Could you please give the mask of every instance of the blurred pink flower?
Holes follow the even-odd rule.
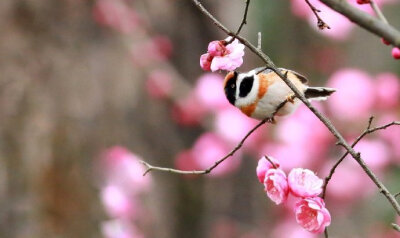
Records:
[[[218,70],[225,70],[230,71],[235,69],[242,65],[243,61],[244,51],[245,46],[236,39],[231,43],[225,46],[225,42],[229,41],[232,37],[229,37],[223,41],[213,41],[209,43],[208,49],[208,53],[204,54],[200,57],[200,66],[205,70],[217,71]]]
[[[167,37],[163,36],[157,36],[146,40],[142,42],[136,42],[132,45],[130,49],[130,53],[131,59],[133,64],[139,67],[144,67],[156,62],[161,62],[167,60],[171,53],[172,49],[172,45]]]
[[[290,190],[294,196],[301,197],[314,197],[320,194],[322,191],[323,180],[316,176],[314,172],[310,170],[301,168],[296,168],[291,170],[288,176],[288,182]]]
[[[249,131],[255,127],[258,122],[255,120],[247,117],[234,107],[227,107],[226,109],[220,110],[216,112],[216,117],[214,123],[214,127],[216,132],[223,138],[229,142],[234,143],[238,143]],[[263,129],[261,128],[250,135],[250,136],[246,141],[244,145],[245,148],[252,148],[264,133]]]
[[[217,135],[213,133],[207,132],[199,137],[196,141],[192,148],[192,154],[195,161],[199,166],[200,169],[206,169],[213,165],[216,161],[220,159],[229,153],[231,149],[229,145]],[[236,170],[239,166],[241,162],[240,155],[237,153],[231,157],[227,159],[216,167],[210,174],[212,176],[220,176],[228,174]]]
[[[171,80],[171,76],[168,72],[161,70],[153,70],[148,77],[148,78],[146,82],[146,89],[148,93],[152,98],[159,99],[163,99],[169,96],[171,92],[172,88]]]
[[[93,11],[93,16],[96,21],[101,24],[112,28],[122,33],[131,33],[136,27],[140,22],[139,18],[134,10],[124,3],[124,1],[116,0],[97,0],[94,6]]]
[[[175,167],[180,170],[198,170],[200,169],[193,156],[191,150],[186,150],[179,152],[175,157]],[[185,177],[190,178],[195,177],[195,175],[185,175]]]
[[[112,220],[106,221],[101,223],[101,229],[102,235],[106,238],[144,238],[144,235],[140,232],[129,221],[130,220],[114,219],[116,220]]]
[[[400,48],[395,47],[393,48],[391,54],[392,52],[392,57],[395,59],[400,59]]]
[[[259,159],[258,164],[256,169],[256,173],[260,183],[264,183],[265,177],[266,172],[270,169],[275,167],[271,164],[271,162],[266,159],[265,156],[264,156]],[[279,161],[274,158],[269,156],[268,158],[272,161],[277,168],[280,166]]]
[[[322,198],[318,197],[313,197],[315,198],[310,198],[302,199],[296,203],[295,208],[295,214],[297,223],[305,229],[313,233],[322,233],[326,226],[330,226],[331,218],[329,211],[325,208],[325,204]]]
[[[377,99],[378,107],[385,109],[393,108],[399,105],[400,99],[400,79],[395,75],[391,73],[382,73],[384,74],[380,74],[376,77],[377,81],[376,80],[377,88]]]
[[[123,189],[130,192],[135,193],[146,191],[148,190],[151,182],[151,176],[142,176],[146,169],[140,162],[141,159],[135,155],[125,148],[120,146],[115,146],[105,150],[102,154],[102,159],[103,165],[102,169],[104,170],[108,183],[114,184],[119,186]]]
[[[295,167],[310,167],[311,163],[313,163],[312,159],[309,155],[307,151],[300,145],[288,145],[280,143],[275,143],[269,142],[263,146],[260,150],[261,155],[267,154],[280,159],[281,168],[285,170],[289,170]]]
[[[346,158],[339,166],[335,171],[331,179],[327,188],[327,197],[339,202],[336,203],[343,205],[341,207],[346,203],[349,205],[355,202],[359,201],[370,192],[374,191],[374,187],[372,183],[363,170],[355,162],[352,158]],[[329,172],[333,165],[333,163],[326,163],[323,169],[325,175],[327,176]],[[339,159],[337,158],[331,160],[336,161]]]
[[[363,139],[355,146],[355,150],[361,153],[361,156],[368,166],[372,168],[372,170],[380,170],[382,169],[389,164],[390,160],[387,146],[382,141],[375,139]]]
[[[129,218],[133,216],[137,212],[135,208],[135,201],[130,197],[122,190],[117,186],[113,185],[109,185],[103,188],[102,188],[100,197],[103,204],[107,213],[112,217],[121,218]]]
[[[199,101],[199,100],[194,94],[190,94],[189,96],[176,102],[176,103],[172,108],[171,114],[173,119],[179,124],[185,126],[194,126],[199,125],[201,121],[204,117],[206,114],[206,110]]]
[[[329,146],[330,140],[333,138],[329,131],[317,117],[307,108],[302,106],[296,111],[294,115],[283,119],[280,123],[277,124],[276,133],[278,140],[283,142],[288,145],[288,149],[294,147],[299,147],[303,148],[303,154],[308,157],[314,162],[318,162],[319,159],[323,157],[327,150]],[[316,103],[315,106],[320,107]]]
[[[264,184],[264,188],[269,198],[278,205],[285,202],[287,199],[289,191],[288,185],[285,173],[280,169],[269,169],[265,174]]]
[[[393,151],[394,155],[392,157],[396,158],[397,164],[400,163],[400,148],[399,144],[400,140],[400,126],[396,125],[393,126],[384,130],[380,130],[378,133],[380,137],[384,139],[390,146]],[[383,116],[379,121],[378,125],[383,125],[389,123],[393,121],[400,121],[399,116],[393,114],[390,114]]]
[[[173,50],[173,46],[171,41],[169,37],[161,35],[156,35],[158,36],[155,36],[151,39],[153,43],[153,45],[157,48],[159,53],[165,57],[163,58],[169,58],[172,54]]]
[[[337,71],[334,75],[332,75],[328,82],[329,86],[337,89],[337,92],[328,99],[328,104],[332,114],[340,119],[351,120],[366,119],[371,113],[375,100],[375,87],[371,77],[362,70],[348,68]]]
[[[283,220],[278,221],[277,224],[272,232],[273,235],[270,237],[277,238],[317,238],[318,236],[307,231],[303,229],[294,222],[292,217],[288,217]]]
[[[197,81],[194,90],[194,92],[200,103],[206,108],[213,111],[217,111],[228,106],[229,104],[225,96],[223,88],[223,78],[219,74],[213,73],[204,73]]]

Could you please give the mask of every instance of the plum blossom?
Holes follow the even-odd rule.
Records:
[[[136,212],[135,205],[136,205],[132,199],[132,198],[127,195],[122,189],[117,186],[113,185],[109,185],[101,189],[101,200],[104,206],[106,211],[110,216],[115,217],[121,217],[128,218],[132,216]]]
[[[207,111],[206,110],[199,101],[199,99],[193,94],[191,94],[186,97],[187,98],[179,99],[172,108],[171,113],[172,119],[177,123],[184,126],[194,126],[199,125],[201,121],[204,117],[205,116]]]
[[[289,191],[286,175],[281,169],[270,169],[266,172],[264,182],[264,188],[269,198],[278,205],[285,202],[287,200]]]
[[[332,75],[328,83],[329,86],[337,89],[337,93],[332,95],[327,102],[332,113],[340,119],[351,120],[366,118],[370,115],[371,110],[374,105],[376,96],[375,95],[375,87],[372,78],[366,73],[357,69],[348,68],[338,71]]]
[[[222,41],[213,41],[209,43],[208,48],[208,53],[201,55],[200,60],[200,65],[203,70],[211,71],[224,70],[230,71],[235,69],[242,65],[243,61],[244,51],[244,45],[240,43],[237,39],[233,40],[230,44],[224,45],[232,38],[229,37]]]
[[[203,170],[208,168],[213,165],[216,161],[220,159],[230,152],[231,148],[223,139],[214,133],[207,132],[201,135],[196,141],[192,148],[192,152],[193,158],[196,164]],[[240,158],[240,154],[235,153],[232,157],[217,166],[210,175],[213,176],[220,176],[225,175],[231,173],[236,170],[239,166],[241,162]]]
[[[295,208],[295,214],[297,223],[305,229],[310,232],[315,233],[322,233],[326,226],[330,226],[331,218],[329,211],[325,208],[325,204],[322,198],[318,197],[314,197],[312,198],[308,198],[302,199],[296,203]]]
[[[155,70],[150,73],[146,82],[146,89],[148,93],[152,98],[157,99],[163,99],[167,97],[171,92],[172,88],[171,79],[172,81],[171,76],[168,72],[161,70]]]
[[[140,162],[141,158],[131,152],[125,148],[121,146],[115,146],[105,150],[102,154],[102,159],[103,171],[105,171],[106,178],[109,183],[119,186],[125,190],[130,192],[134,194],[146,191],[148,190],[151,184],[151,176],[142,176],[146,169]]]
[[[376,89],[377,101],[377,106],[384,109],[388,109],[393,108],[399,105],[400,99],[400,79],[395,75],[391,73],[383,73],[376,76],[376,84],[377,91]]]
[[[266,156],[263,156],[263,157],[259,159],[258,164],[256,170],[257,176],[260,182],[260,183],[264,183],[265,177],[266,172],[271,169],[276,167],[277,169],[280,166],[279,161],[272,157],[268,157],[274,164],[275,165],[270,164],[272,163],[266,159]]]
[[[300,168],[296,168],[291,170],[288,176],[288,183],[292,194],[298,197],[313,197],[319,195],[322,191],[323,180],[321,179],[317,176],[311,170]]]
[[[116,30],[122,33],[132,33],[135,28],[140,24],[140,20],[136,12],[131,8],[123,1],[117,0],[98,0],[95,5],[93,9],[93,16],[96,21],[100,24],[107,26]]]
[[[194,89],[194,93],[198,99],[199,102],[206,108],[213,111],[220,111],[217,109],[221,109],[229,106],[229,105],[223,92],[223,78],[219,74],[213,73],[204,73],[197,81]]]

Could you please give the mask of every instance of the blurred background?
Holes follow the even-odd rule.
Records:
[[[187,237],[198,238],[321,237],[304,231],[295,221],[292,204],[277,206],[268,199],[255,173],[258,158],[266,154],[278,159],[286,173],[296,166],[311,169],[322,178],[326,176],[331,166],[343,153],[325,127],[303,106],[290,117],[278,120],[276,125],[266,125],[251,136],[240,151],[208,176],[184,176],[154,171],[143,178],[144,169],[138,160],[144,160],[154,165],[188,169],[204,169],[230,151],[257,122],[242,115],[225,100],[222,88],[223,72],[209,73],[202,71],[199,65],[199,56],[206,52],[208,42],[226,38],[189,0],[1,0],[0,8],[0,237],[89,237],[126,238],[151,237],[164,238]],[[379,38],[359,28],[315,1],[311,1],[322,10],[321,16],[331,28],[322,32],[316,28],[316,20],[303,0],[269,1],[253,0],[250,6],[248,22],[241,33],[252,42],[257,43],[257,33],[262,32],[262,48],[278,66],[293,69],[307,76],[311,85],[336,87],[338,91],[326,102],[316,104],[334,123],[347,139],[352,140],[364,130],[371,115],[376,116],[374,126],[400,119],[400,62],[391,57],[391,47],[383,44]],[[389,225],[397,220],[389,204],[352,159],[348,158],[339,167],[328,188],[326,204],[332,215],[329,237],[400,237]],[[391,128],[366,137],[356,148],[393,193],[400,192],[400,128]],[[204,0],[204,5],[230,29],[236,29],[240,23],[244,8],[244,0]],[[390,23],[400,30],[400,0],[377,0]],[[261,61],[246,49],[243,66],[238,70],[246,71],[261,65]],[[370,13],[369,6],[357,6]]]

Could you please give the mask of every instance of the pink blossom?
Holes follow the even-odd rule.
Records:
[[[318,236],[307,231],[303,229],[294,222],[292,216],[288,217],[286,217],[282,220],[279,220],[276,225],[270,237],[277,238],[317,238]],[[291,207],[291,211],[293,211],[293,207]]]
[[[136,211],[135,207],[134,200],[130,197],[122,190],[117,186],[113,185],[109,185],[101,189],[101,200],[104,206],[106,211],[109,215],[113,217],[128,218],[132,216]]]
[[[112,220],[106,221],[101,223],[101,231],[104,237],[107,238],[144,238],[144,235],[140,232],[137,229],[133,224],[128,221],[130,220],[118,219],[114,219],[116,220]]]
[[[180,170],[198,170],[200,169],[193,155],[191,150],[186,150],[179,152],[175,157],[175,167]],[[185,175],[186,178],[190,178],[195,177],[195,175]]]
[[[309,158],[314,162],[318,162],[319,158],[323,156],[328,148],[331,139],[333,139],[329,131],[323,124],[308,108],[301,106],[295,113],[293,116],[287,117],[277,124],[277,130],[276,134],[278,140],[285,143],[289,147],[301,147],[303,151],[304,156]],[[315,106],[320,107],[316,103]],[[308,142],[313,141],[313,144]]]
[[[188,97],[181,99],[178,101],[176,103],[172,108],[171,115],[174,120],[179,124],[185,126],[194,126],[199,125],[201,121],[204,117],[206,114],[206,110],[199,101],[199,99],[194,94],[190,94]]]
[[[150,73],[146,82],[146,89],[149,95],[153,98],[158,99],[162,99],[166,98],[170,94],[172,89],[171,80],[172,80],[170,75],[168,72],[161,70],[155,70]]]
[[[319,195],[322,191],[323,180],[321,179],[317,176],[311,170],[300,168],[296,168],[291,170],[288,176],[288,183],[292,194],[298,197],[313,197]]]
[[[375,87],[372,79],[369,75],[362,71],[357,69],[349,69],[351,68],[338,71],[333,75],[331,77],[328,82],[329,86],[337,89],[336,93],[329,97],[328,101],[327,101],[332,114],[333,114],[340,119],[350,120],[365,119],[369,116],[374,105],[375,99]]]
[[[149,189],[151,181],[151,176],[142,176],[146,169],[140,162],[141,158],[131,152],[125,148],[120,146],[115,146],[105,150],[102,154],[102,168],[105,173],[107,181],[111,183],[120,186],[125,190],[135,193],[146,191]]]
[[[269,198],[278,205],[285,202],[287,199],[289,191],[289,189],[285,173],[280,169],[269,169],[265,174],[264,184],[264,188]]]
[[[389,73],[382,73],[384,74],[380,74],[375,78],[377,79],[376,83],[376,87],[377,101],[379,107],[385,109],[393,108],[399,105],[400,99],[400,80],[396,75]]]
[[[382,130],[378,131],[379,136],[385,140],[390,146],[393,151],[394,155],[393,157],[397,160],[397,164],[398,163],[400,162],[400,148],[399,144],[400,138],[400,126],[395,125],[385,130]],[[389,123],[393,121],[399,121],[399,116],[393,114],[390,114],[386,115],[380,119],[378,125],[383,125]]]
[[[302,199],[296,203],[295,208],[295,214],[297,223],[305,229],[313,233],[321,233],[324,231],[325,227],[329,226],[331,221],[331,217],[329,211],[325,208],[325,204],[322,198],[318,197],[314,197],[312,198],[308,198]]]
[[[231,146],[229,145],[217,135],[213,133],[208,132],[203,134],[198,138],[193,146],[192,150],[192,154],[196,163],[199,167],[199,169],[206,169],[213,165],[216,161],[220,159],[230,152]],[[211,172],[210,176],[220,176],[225,175],[231,173],[237,169],[241,163],[240,156],[237,152],[236,154],[229,158],[220,164]]]
[[[136,42],[131,46],[130,53],[131,59],[133,64],[140,67],[144,67],[149,65],[152,63],[165,61],[170,56],[172,49],[171,43],[166,43],[169,42],[168,38],[162,36],[158,36],[141,42]]]
[[[200,66],[205,70],[209,70],[213,71],[222,70],[232,71],[241,66],[243,62],[244,50],[244,45],[242,44],[236,39],[231,43],[225,46],[225,42],[227,42],[232,38],[229,37],[223,41],[213,41],[209,43],[208,49],[208,53],[204,54],[200,57]]]
[[[93,16],[96,21],[101,24],[115,29],[120,32],[125,33],[131,33],[136,27],[139,23],[139,19],[135,11],[123,2],[124,1],[117,0],[98,0],[95,5],[93,9]]]
[[[368,192],[374,191],[374,187],[372,183],[368,178],[364,171],[350,158],[346,158],[340,165],[338,169],[336,170],[329,183],[327,191],[327,197],[334,199],[340,204],[344,205],[345,203],[350,204],[354,202],[358,201],[364,197],[370,193]],[[328,174],[333,165],[333,163],[326,163],[323,169],[325,175],[329,175]],[[338,158],[330,160],[335,162]]]
[[[395,59],[400,59],[400,48],[394,47],[392,50],[392,57]]]
[[[238,143],[251,129],[255,127],[258,122],[257,121],[246,116],[234,107],[227,107],[226,109],[220,110],[216,112],[216,117],[214,123],[214,127],[216,132],[223,138],[229,142],[234,143]],[[263,134],[263,130],[259,129],[252,133],[244,145],[245,149],[250,146],[254,146]]]
[[[274,163],[275,167],[271,164],[271,162],[267,160],[265,156],[264,156],[259,159],[258,164],[256,169],[256,173],[260,183],[264,183],[265,177],[265,175],[268,170],[276,167],[277,169],[280,166],[279,161],[272,157],[267,157]]]
[[[203,106],[209,110],[216,111],[223,108],[228,107],[229,105],[223,92],[223,78],[219,74],[213,73],[204,73],[197,81],[194,90],[194,92],[199,101]]]
[[[388,149],[386,145],[386,144],[379,140],[375,139],[363,139],[355,146],[355,150],[360,152],[362,158],[366,163],[369,166],[374,170],[380,170],[382,169],[389,164],[389,156]]]
[[[200,65],[202,69],[206,71],[210,71],[211,69],[211,65],[213,57],[208,53],[204,53],[206,54],[202,54],[200,58]]]

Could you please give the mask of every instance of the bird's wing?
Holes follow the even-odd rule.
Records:
[[[307,84],[308,83],[308,79],[304,76],[295,71],[283,68],[278,68],[282,71],[285,71],[282,73],[285,73],[287,71],[297,76],[303,84]]]

